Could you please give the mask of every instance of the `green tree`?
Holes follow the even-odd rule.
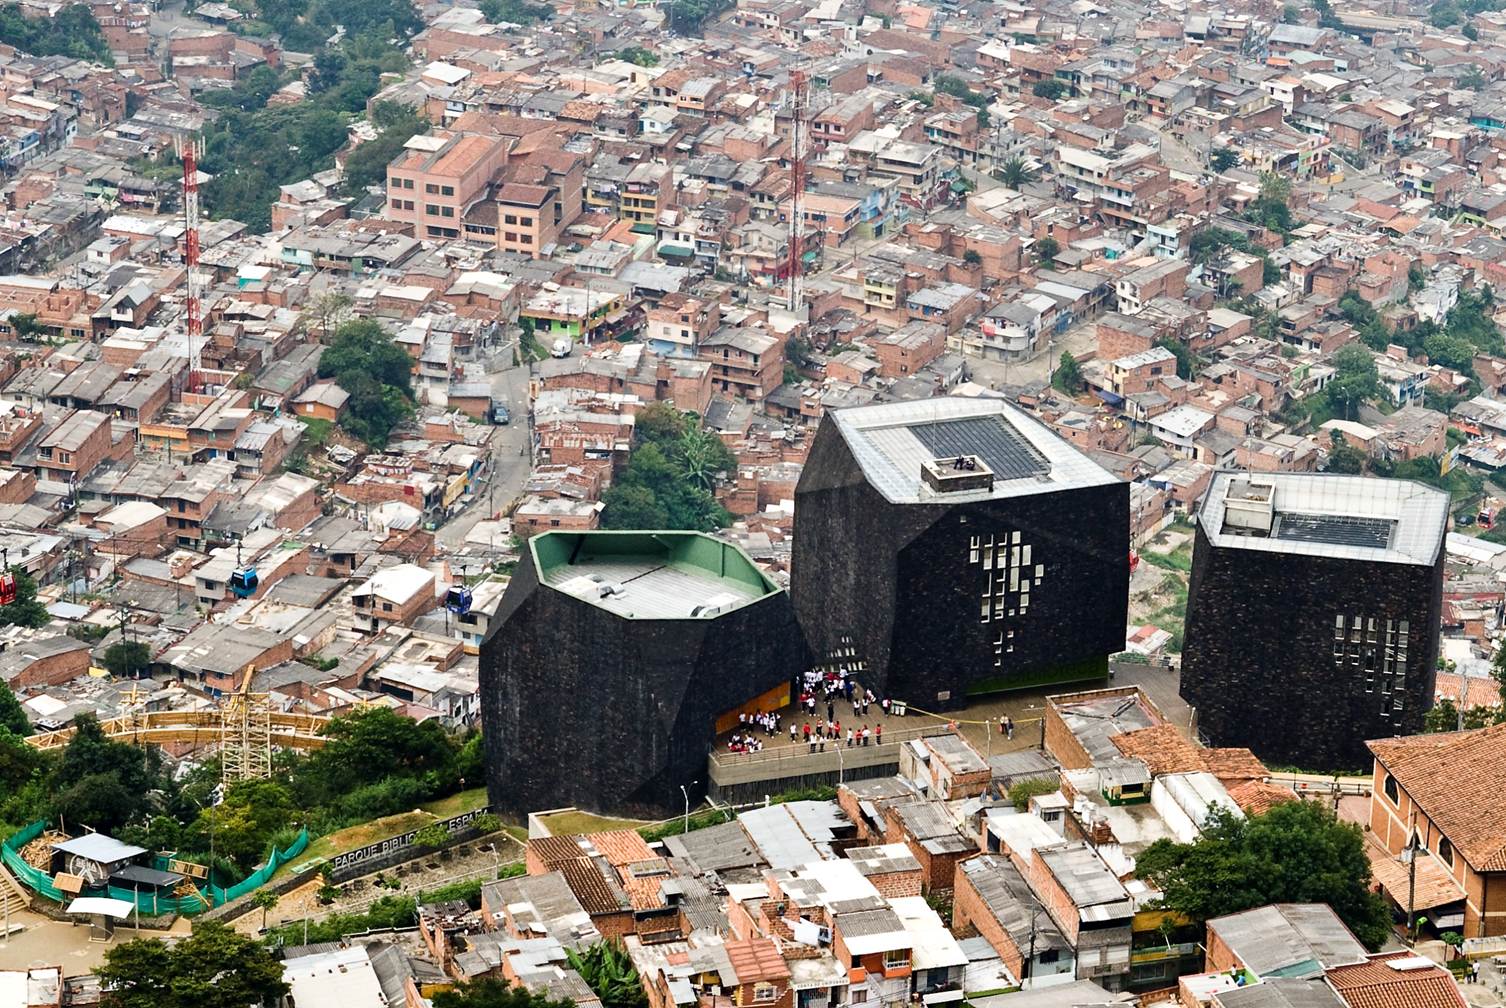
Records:
[[[1281,16],[1281,20],[1283,24],[1294,25],[1300,23],[1300,12],[1298,8],[1292,4],[1287,3],[1283,8]]]
[[[1360,451],[1347,443],[1336,429],[1330,433],[1330,445],[1327,464],[1325,468],[1328,472],[1347,474],[1360,474],[1365,470],[1366,456]]]
[[[550,18],[554,12],[548,5],[528,3],[524,0],[481,0],[479,7],[485,17],[492,23],[511,23],[523,25]]]
[[[189,841],[202,850],[209,850],[208,838],[212,836],[215,853],[229,859],[242,874],[247,874],[267,857],[273,836],[289,827],[297,813],[292,793],[286,785],[273,780],[250,780],[235,783],[228,788],[221,803],[205,809],[192,827]]]
[[[1419,263],[1413,263],[1408,270],[1408,288],[1409,294],[1414,294],[1420,291],[1425,287],[1429,277],[1429,273],[1426,267]]]
[[[429,124],[416,110],[391,102],[381,102],[373,109],[373,123],[379,126],[380,132],[376,137],[357,146],[346,156],[344,187],[346,192],[353,195],[364,192],[368,187],[385,185],[387,167],[401,152],[408,141],[415,135],[427,129]]]
[[[1069,90],[1068,84],[1064,81],[1053,78],[1037,82],[1032,87],[1032,94],[1037,97],[1043,98],[1054,102],[1060,100]]]
[[[273,1005],[290,992],[281,965],[263,945],[218,922],[200,921],[189,936],[170,947],[158,939],[137,939],[107,950],[104,963],[94,971],[101,981],[102,1008],[242,1008]]]
[[[349,394],[348,413],[343,423],[348,432],[369,445],[379,447],[385,444],[393,428],[413,413],[413,396],[411,388],[412,360],[391,338],[379,324],[368,319],[353,319],[340,325],[320,359],[319,375],[333,380]]]
[[[75,719],[73,736],[53,767],[49,778],[54,810],[72,824],[88,825],[101,832],[114,832],[144,811],[142,797],[158,787],[162,781],[160,753],[108,739],[93,714],[80,714]]]
[[[1069,351],[1063,351],[1052,377],[1052,386],[1068,394],[1075,394],[1083,389],[1084,383],[1079,365]]]
[[[1215,172],[1221,173],[1227,171],[1239,164],[1241,159],[1238,152],[1229,148],[1223,147],[1214,150],[1210,155],[1210,165]]]
[[[1050,794],[1059,788],[1060,783],[1057,779],[1048,777],[1041,777],[1022,780],[1010,787],[1007,793],[1008,800],[1017,809],[1024,812],[1031,798],[1042,795]]]
[[[1282,803],[1263,813],[1244,818],[1217,807],[1204,824],[1202,836],[1188,845],[1160,839],[1144,850],[1137,859],[1137,874],[1164,892],[1159,905],[1185,914],[1200,925],[1209,919],[1274,903],[1327,903],[1363,944],[1375,950],[1390,936],[1390,914],[1383,899],[1371,889],[1371,871],[1359,826],[1339,821],[1326,805],[1301,800]]]
[[[618,529],[660,528],[709,530],[724,526],[730,518],[711,493],[716,480],[735,470],[735,461],[718,436],[702,428],[697,418],[659,403],[640,411],[635,420],[636,445],[625,468],[603,498],[602,526]]]
[[[1176,359],[1176,372],[1179,377],[1185,380],[1191,380],[1197,371],[1198,363],[1196,356],[1188,345],[1181,340],[1170,337],[1163,337],[1155,341],[1155,345],[1171,352]]]
[[[964,263],[971,265],[979,265],[982,261],[981,255],[974,249],[969,249],[965,250],[962,258]]]
[[[0,679],[0,730],[8,731],[14,735],[23,737],[31,734],[31,726],[22,706],[10,688],[4,681]]]
[[[635,65],[647,68],[657,66],[660,58],[653,52],[640,46],[629,46],[616,52],[616,58]]]
[[[104,667],[113,675],[120,678],[136,678],[138,673],[144,673],[149,668],[152,658],[151,650],[147,645],[139,641],[120,641],[107,648],[103,656]]]
[[[670,527],[668,513],[653,491],[647,487],[639,485],[623,485],[619,483],[609,488],[602,497],[604,507],[602,521],[602,527],[610,529],[665,529]]]
[[[1481,70],[1477,67],[1471,67],[1457,79],[1460,87],[1481,92],[1487,87],[1488,82]]]
[[[582,952],[566,949],[567,960],[602,1002],[604,1008],[646,1008],[647,1002],[639,977],[625,949],[613,944],[602,942]]]
[[[1259,178],[1259,199],[1284,204],[1288,202],[1292,187],[1291,180],[1286,176],[1276,171],[1262,171]]]
[[[1001,182],[1013,189],[1019,190],[1023,185],[1037,181],[1040,174],[1034,169],[1021,157],[1015,156],[1005,160],[999,168],[998,177]]]
[[[16,586],[16,599],[8,605],[0,606],[0,626],[13,625],[36,628],[44,627],[52,619],[45,606],[37,599],[37,586],[35,580],[23,570],[12,570]]]
[[[1060,244],[1053,237],[1047,236],[1037,240],[1033,245],[1039,262],[1044,265],[1052,264],[1055,258],[1060,252]]]
[[[1461,34],[1467,39],[1471,41],[1478,41],[1479,37],[1479,30],[1471,23],[1465,23],[1461,29]]]
[[[27,17],[18,3],[7,3],[0,7],[0,42],[36,56],[62,55],[109,65],[113,63],[109,45],[99,24],[89,7],[83,4],[71,4],[62,8],[51,17]]]
[[[417,781],[431,794],[448,792],[455,782],[456,746],[440,725],[432,721],[420,723],[386,708],[367,708],[333,718],[325,727],[326,746],[313,752],[298,765],[293,777],[293,788],[305,808],[332,803],[370,785],[392,779]]]
[[[1373,356],[1365,347],[1352,343],[1344,346],[1334,355],[1333,362],[1336,372],[1324,390],[1330,402],[1347,419],[1352,419],[1359,404],[1379,397],[1382,393],[1382,388]]]
[[[257,890],[252,896],[250,902],[253,907],[261,910],[261,931],[265,932],[267,928],[267,916],[269,911],[277,906],[279,899],[278,893],[266,888]]]
[[[40,322],[36,313],[15,313],[9,319],[12,330],[17,338],[24,341],[34,341],[45,332],[45,328]]]

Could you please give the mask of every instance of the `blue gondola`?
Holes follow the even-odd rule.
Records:
[[[237,597],[246,598],[253,596],[256,592],[259,582],[257,571],[253,566],[245,566],[234,569],[229,582],[230,591]]]
[[[450,588],[447,593],[445,607],[450,612],[459,615],[464,615],[469,612],[472,604],[472,592],[468,587],[461,586]]]
[[[241,545],[237,542],[237,565],[232,574],[229,581],[229,588],[233,595],[240,598],[249,598],[255,594],[259,583],[258,575],[254,565],[243,564],[241,556]]]

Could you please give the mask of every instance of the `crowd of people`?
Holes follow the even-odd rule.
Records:
[[[760,712],[739,712],[739,729],[729,737],[728,751],[735,753],[759,752],[764,748],[764,741],[755,734],[755,730],[760,731],[767,737],[774,737],[778,733],[781,716],[778,712]]]
[[[860,727],[855,722],[868,717],[871,706],[877,705],[885,717],[891,713],[891,700],[876,697],[872,690],[866,689],[843,669],[810,671],[805,672],[797,709],[809,719],[787,725],[791,744],[805,743],[812,751],[823,751],[827,742],[855,747],[882,743],[883,725],[862,723]],[[728,737],[728,751],[734,753],[760,752],[765,746],[766,740],[780,735],[782,716],[777,711],[740,712],[738,728]],[[839,719],[839,703],[850,709],[852,721],[845,732]],[[820,717],[823,704],[825,717]]]
[[[805,744],[811,752],[824,751],[827,743],[850,748],[883,743],[883,724],[856,723],[868,717],[871,705],[877,704],[885,717],[890,716],[892,704],[888,698],[879,699],[842,669],[833,671],[813,670],[805,672],[797,708],[807,719],[789,723],[787,729],[791,745]],[[728,738],[728,751],[734,753],[754,753],[764,750],[766,741],[780,735],[783,716],[774,710],[738,713],[738,729]],[[1012,741],[1016,725],[1007,714],[983,721],[985,729],[991,731],[996,723],[998,733]],[[849,725],[845,731],[839,718],[849,708],[851,712]],[[950,722],[948,727],[955,731],[958,723]],[[847,706],[839,712],[838,704]],[[821,717],[823,704],[825,717]]]

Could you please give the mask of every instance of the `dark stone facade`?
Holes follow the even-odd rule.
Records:
[[[713,619],[627,619],[543,585],[525,555],[507,589],[480,652],[480,686],[489,794],[496,808],[519,813],[572,805],[592,811],[672,813],[684,807],[680,786],[687,785],[693,807],[706,792],[706,758],[713,744],[715,717],[791,679],[806,665],[806,654],[788,594],[780,591]]]
[[[962,706],[968,694],[1105,677],[1108,655],[1124,650],[1128,592],[1129,486],[1121,483],[964,503],[891,503],[869,483],[835,423],[820,427],[796,491],[797,518],[792,561],[792,592],[802,628],[816,660],[860,661],[859,682],[879,693],[933,710]],[[1008,571],[1025,546],[1029,561],[1019,562],[1020,584],[1012,589]],[[998,609],[983,620],[985,593]]]
[[[1200,523],[1196,535],[1185,630],[1180,694],[1196,709],[1199,732],[1213,745],[1249,747],[1265,762],[1319,771],[1366,770],[1372,762],[1364,740],[1420,732],[1434,693],[1442,600],[1443,548],[1432,565],[1389,563],[1212,546]],[[1386,650],[1400,657],[1401,621],[1406,621],[1405,662],[1386,659]]]

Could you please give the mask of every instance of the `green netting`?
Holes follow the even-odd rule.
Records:
[[[4,841],[0,848],[0,857],[9,871],[23,884],[47,898],[60,902],[67,900],[67,896],[53,886],[50,875],[27,864],[19,854],[20,848],[40,836],[46,826],[45,821],[39,821],[25,828]]]
[[[310,839],[306,830],[301,830],[294,842],[281,851],[274,849],[268,861],[244,880],[228,888],[210,886],[198,895],[180,898],[168,897],[111,886],[105,887],[109,897],[134,903],[143,916],[156,916],[166,914],[192,915],[234,900],[264,885],[280,867],[299,855],[307,848]],[[67,903],[72,898],[53,885],[49,874],[25,863],[18,851],[41,834],[46,828],[46,821],[38,821],[6,839],[0,847],[0,860],[21,883],[44,897],[60,903]]]
[[[227,888],[209,886],[209,893],[215,906],[224,904],[253,891],[268,882],[279,868],[301,854],[308,845],[310,838],[305,828],[299,834],[293,843],[281,851],[274,849],[268,862],[239,883]]]

